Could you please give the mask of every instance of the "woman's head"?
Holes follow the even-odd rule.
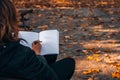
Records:
[[[0,0],[0,44],[5,42],[12,41],[16,41],[18,38],[17,23],[16,9],[15,8],[13,4],[10,0]]]

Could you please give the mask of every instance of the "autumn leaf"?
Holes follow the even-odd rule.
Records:
[[[107,5],[109,3],[107,2],[103,1],[98,3],[101,5]]]
[[[50,21],[50,23],[54,23],[55,21],[55,19],[53,17]]]
[[[88,61],[89,60],[93,60],[93,56],[87,56]]]
[[[67,47],[68,48],[72,48],[74,46],[72,44],[68,44]]]
[[[33,30],[34,28],[34,26],[30,26],[29,29],[29,30]]]
[[[91,70],[84,71],[83,74],[85,75],[95,73],[99,73],[101,71],[98,69],[89,69]]]
[[[93,60],[97,62],[101,61],[100,56],[99,54],[92,54],[94,55],[87,56],[88,61],[89,60]]]
[[[83,50],[81,51],[85,54],[88,54],[89,53],[88,50]]]
[[[93,54],[94,57],[99,57],[99,54]]]
[[[39,26],[37,27],[41,30],[46,30],[48,27],[48,25],[44,25],[43,26]]]
[[[70,36],[64,36],[65,39],[70,39]]]
[[[73,17],[72,16],[68,16],[69,21],[70,20],[73,20]]]
[[[101,59],[99,58],[95,58],[96,63],[97,62],[101,61]]]
[[[118,71],[120,72],[120,62],[115,65]]]
[[[120,72],[118,71],[112,73],[112,77],[116,78],[120,78]]]
[[[91,77],[89,78],[87,79],[89,80],[95,80]]]

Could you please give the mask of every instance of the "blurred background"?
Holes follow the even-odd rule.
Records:
[[[12,0],[17,6],[19,8],[32,8],[47,7],[73,7],[77,8],[84,7],[95,7],[93,8],[98,7],[120,7],[120,0]]]
[[[53,29],[57,29],[60,33],[60,53],[58,57],[58,59],[60,59],[66,57],[71,57],[75,58],[77,62],[76,67],[75,73],[72,79],[70,80],[120,80],[120,0],[10,0],[13,1],[18,10],[20,14],[22,13],[25,15],[20,15],[19,21],[20,27],[25,27],[22,25],[25,25],[28,31],[29,30],[36,31],[40,30]],[[24,24],[21,22],[25,21]],[[29,12],[26,14],[27,10]]]

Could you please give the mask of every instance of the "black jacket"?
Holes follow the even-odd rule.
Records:
[[[22,45],[18,42],[10,42],[5,44],[1,46],[0,47],[0,77],[17,78],[22,78],[24,80],[24,79],[27,80],[58,80],[57,76],[53,70],[46,64],[45,65],[42,61],[41,62],[35,54],[34,51],[33,51],[29,48]]]

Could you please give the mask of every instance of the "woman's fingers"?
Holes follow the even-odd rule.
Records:
[[[37,40],[32,43],[32,44],[36,45],[37,44],[41,44],[42,41]]]
[[[32,49],[35,51],[36,55],[40,54],[41,49],[42,45],[41,46],[41,41],[37,40],[33,42],[32,45]]]

